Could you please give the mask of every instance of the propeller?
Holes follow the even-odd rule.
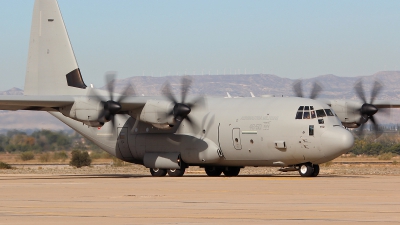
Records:
[[[131,96],[135,96],[135,92],[132,86],[133,85],[128,84],[124,89],[121,95],[117,97],[116,99],[114,95],[115,85],[116,73],[114,72],[110,72],[105,75],[106,87],[106,88],[108,92],[108,99],[101,95],[98,95],[95,91],[94,97],[98,99],[103,105],[103,109],[99,117],[101,119],[105,119],[101,122],[107,122],[111,121],[112,125],[111,129],[112,129],[116,126],[114,118],[116,114],[120,113],[122,108],[121,103],[125,98]]]
[[[322,86],[319,82],[315,81],[313,84],[312,91],[311,89],[310,97],[308,98],[315,99],[316,99],[322,90]],[[293,90],[296,96],[299,97],[303,98],[304,97],[303,92],[302,82],[300,79],[293,84]]]
[[[379,137],[381,133],[378,128],[379,128],[378,122],[377,122],[375,117],[373,116],[379,111],[378,109],[373,103],[377,96],[381,91],[383,87],[383,86],[380,82],[376,81],[374,82],[370,100],[369,103],[367,102],[362,82],[362,79],[355,84],[354,88],[356,92],[358,98],[362,99],[363,104],[359,110],[361,116],[360,121],[360,125],[358,133],[359,137],[363,134],[364,126],[368,121],[372,122],[373,131],[374,131],[377,137]],[[382,110],[382,111],[386,112],[390,112],[388,111]]]
[[[192,83],[192,78],[189,76],[183,76],[181,80],[181,98],[179,102],[178,101],[173,94],[171,90],[171,86],[169,82],[165,83],[162,89],[162,93],[164,97],[165,97],[174,104],[172,110],[166,113],[166,116],[173,116],[174,120],[179,123],[185,120],[189,123],[193,130],[197,130],[198,126],[199,125],[195,124],[189,115],[192,110],[204,105],[205,101],[203,96],[198,97],[191,102],[186,102],[187,95]]]

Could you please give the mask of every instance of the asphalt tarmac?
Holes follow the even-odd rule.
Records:
[[[202,175],[191,175],[178,178],[167,177],[157,178],[139,175],[30,175],[0,174],[0,224],[292,224],[400,224],[400,176],[340,176],[330,175],[313,178],[302,178],[298,176],[265,176],[209,177]]]

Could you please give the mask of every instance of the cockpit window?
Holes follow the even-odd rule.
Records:
[[[303,111],[298,111],[296,115],[296,119],[302,119],[303,115]]]
[[[334,115],[330,109],[325,109],[325,111],[328,117],[329,116],[334,116]]]
[[[310,112],[308,111],[304,111],[303,118],[304,119],[310,119]]]
[[[311,111],[311,117],[312,119],[316,118],[316,116],[314,111]]]
[[[312,119],[316,118],[316,114],[313,106],[299,106],[298,110],[296,114],[296,119]]]
[[[326,115],[324,110],[322,109],[318,110],[316,110],[317,117],[325,117]]]

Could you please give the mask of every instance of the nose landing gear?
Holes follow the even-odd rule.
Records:
[[[299,171],[298,169],[300,175],[303,177],[314,177],[318,176],[320,170],[319,165],[315,164],[308,163],[300,165]]]

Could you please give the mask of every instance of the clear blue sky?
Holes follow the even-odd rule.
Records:
[[[400,1],[337,0],[333,1],[322,0],[270,1],[238,1],[230,0],[172,1],[94,0],[58,0],[85,83],[92,83],[96,86],[102,86],[104,82],[103,76],[106,71],[118,71],[120,78],[142,75],[168,75],[183,74],[203,73],[220,74],[224,71],[234,73],[240,69],[240,73],[267,73],[289,78],[305,78],[328,74],[343,76],[369,75],[384,70],[400,70]],[[0,90],[5,90],[15,86],[23,89],[27,56],[33,0],[0,0],[0,68],[2,80]]]

